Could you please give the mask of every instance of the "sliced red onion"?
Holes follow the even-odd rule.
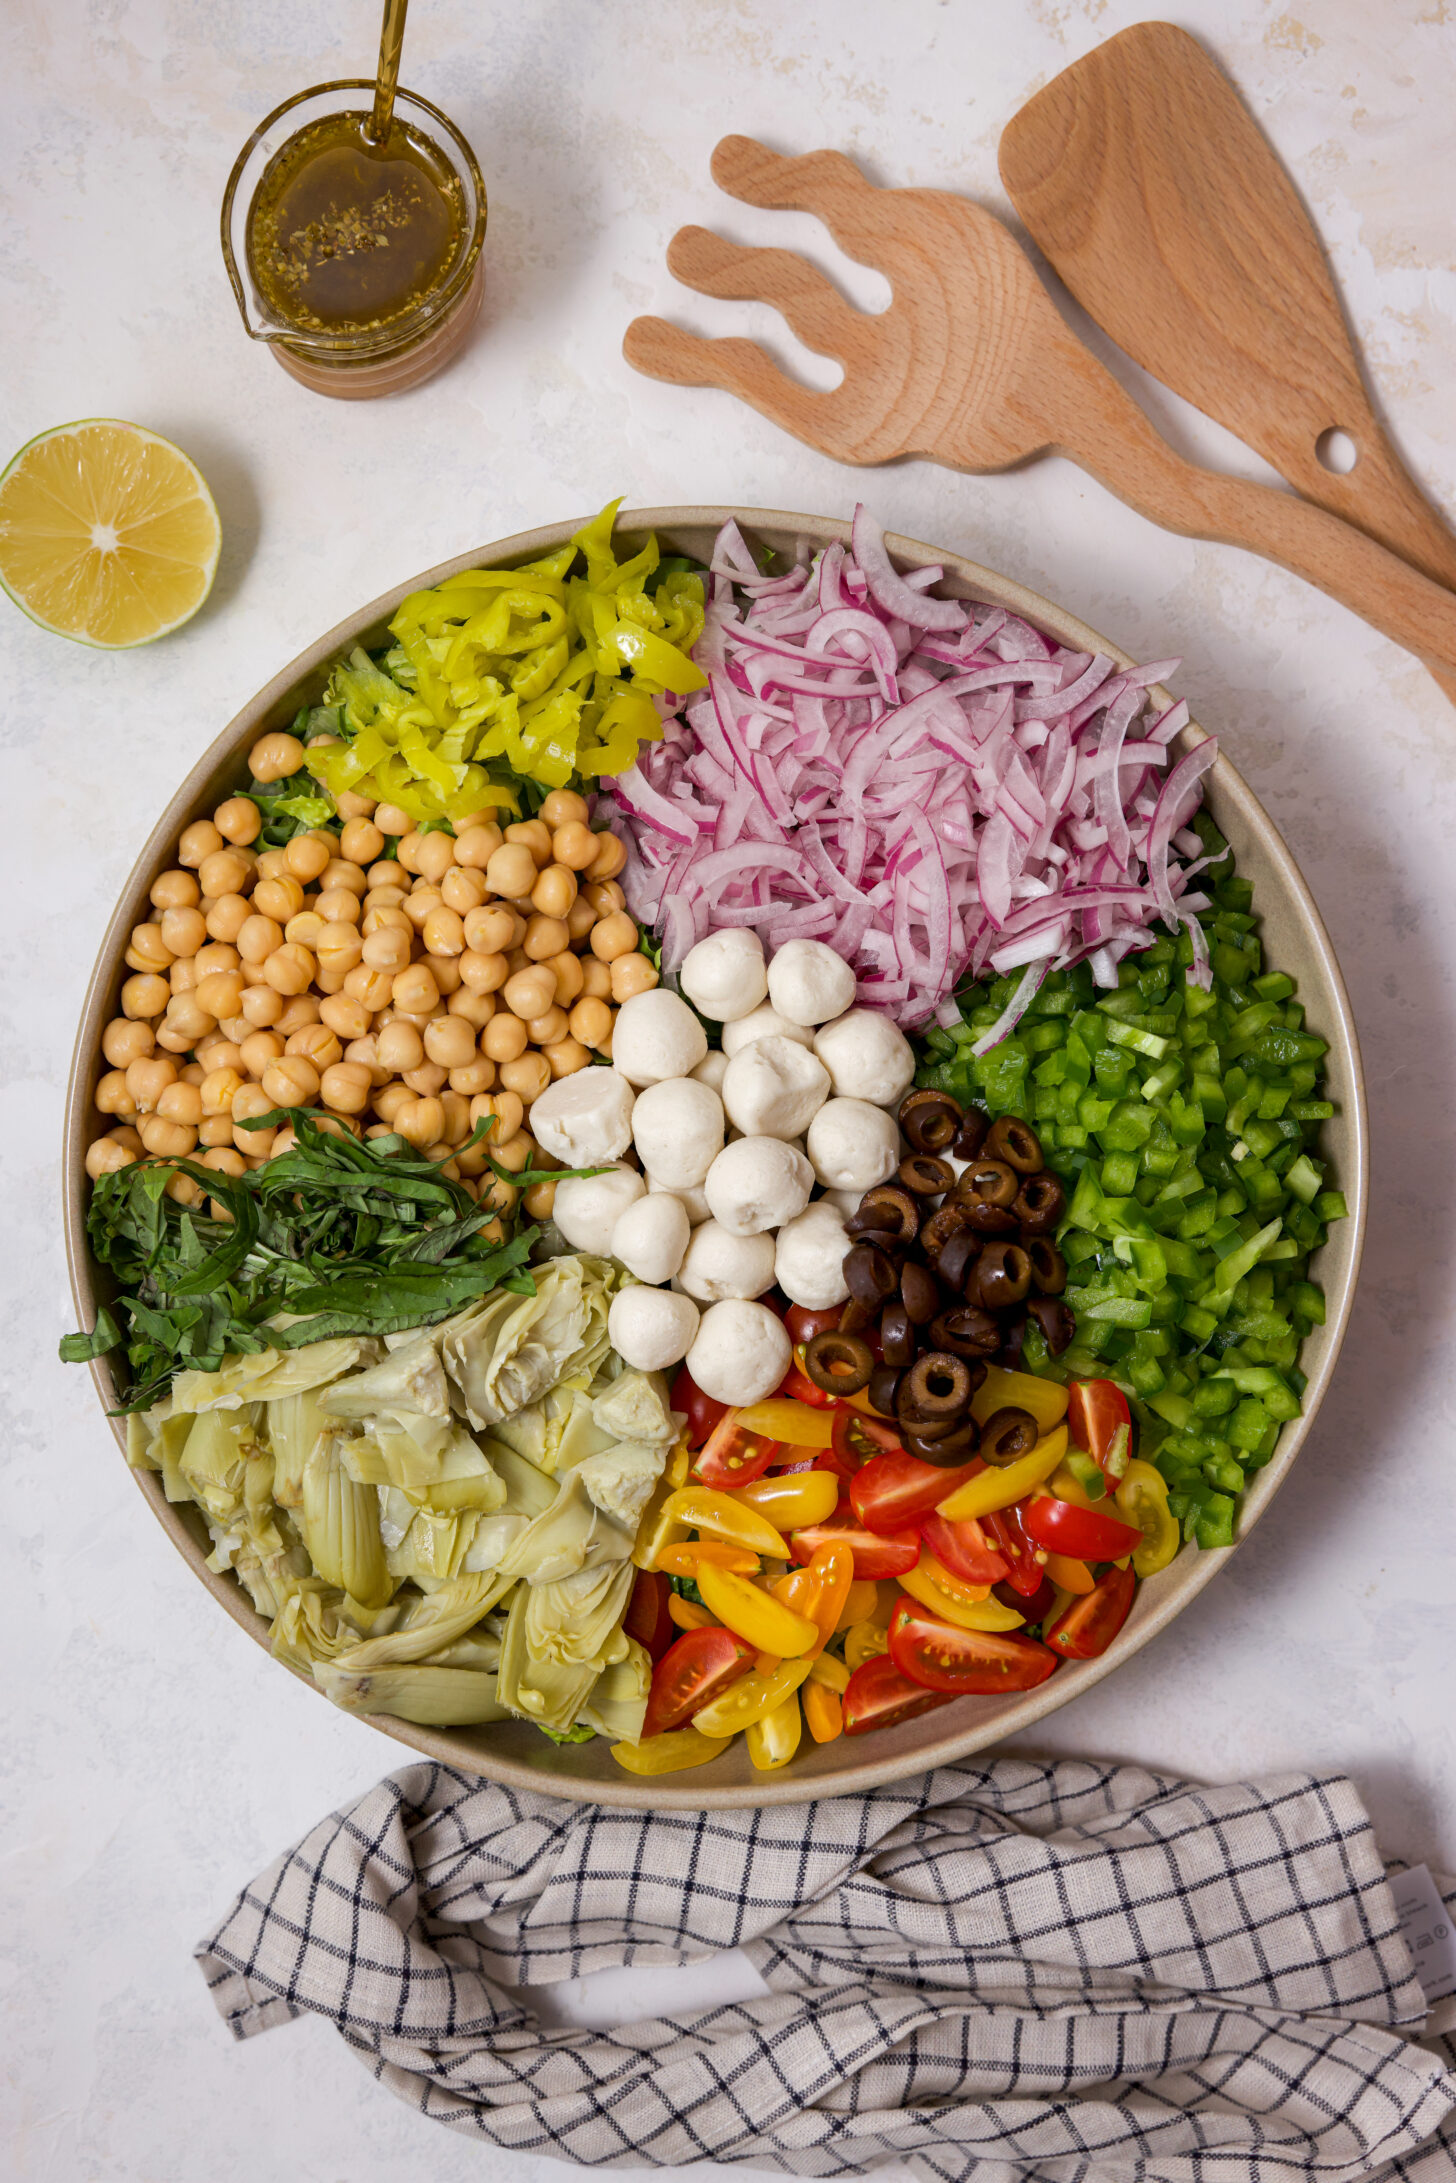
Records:
[[[933,599],[913,590],[894,569],[884,544],[883,528],[862,503],[856,508],[852,528],[854,557],[877,606],[915,628],[930,630],[959,630],[966,625],[966,608],[957,602]]]

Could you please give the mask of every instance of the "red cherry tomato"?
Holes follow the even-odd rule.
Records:
[[[704,1393],[693,1380],[684,1365],[675,1375],[670,1394],[671,1409],[686,1413],[689,1446],[696,1450],[704,1445],[717,1425],[727,1413],[727,1406]]]
[[[793,1531],[789,1541],[795,1562],[805,1567],[819,1547],[829,1544],[847,1544],[852,1549],[856,1580],[897,1577],[915,1566],[920,1556],[919,1532],[908,1528],[888,1534],[878,1534],[862,1526],[848,1501],[841,1501],[831,1516],[819,1524]]]
[[[1120,1431],[1124,1434],[1122,1445],[1126,1451],[1131,1424],[1129,1406],[1119,1387],[1107,1378],[1073,1382],[1069,1385],[1067,1421],[1070,1444],[1088,1453],[1101,1465],[1105,1464]]]
[[[1046,1634],[1046,1644],[1063,1657],[1088,1660],[1104,1653],[1127,1619],[1138,1584],[1132,1568],[1108,1570],[1090,1593],[1078,1596]]]
[[[990,1542],[1008,1563],[1006,1581],[1019,1596],[1033,1597],[1045,1580],[1044,1564],[1036,1559],[1036,1552],[1021,1526],[1019,1507],[1010,1507],[987,1515],[980,1520]]]
[[[926,1688],[953,1694],[995,1695],[1034,1688],[1047,1679],[1057,1665],[1057,1655],[1038,1642],[1015,1634],[965,1629],[940,1620],[917,1602],[902,1597],[892,1617],[888,1632],[889,1655],[902,1675]]]
[[[1141,1542],[1141,1530],[1117,1518],[1045,1494],[1022,1503],[1020,1511],[1021,1526],[1032,1541],[1050,1551],[1086,1561],[1114,1561],[1131,1553]]]
[[[855,1473],[850,1482],[849,1498],[856,1515],[869,1530],[883,1534],[924,1523],[939,1504],[958,1488],[973,1471],[984,1467],[978,1462],[953,1469],[939,1468],[909,1454],[898,1452],[874,1456]]]
[[[847,1484],[863,1465],[879,1455],[905,1453],[893,1422],[841,1404],[836,1410],[833,1422],[831,1448],[819,1452],[819,1467],[832,1470]]]
[[[654,1670],[642,1732],[645,1737],[678,1728],[697,1711],[752,1668],[756,1657],[755,1649],[728,1629],[716,1626],[693,1629],[679,1636],[664,1654]]]
[[[886,1728],[950,1702],[949,1695],[930,1690],[903,1677],[887,1654],[868,1658],[851,1676],[843,1698],[844,1734],[852,1736]]]
[[[924,1526],[922,1538],[926,1550],[944,1567],[971,1585],[998,1584],[1006,1579],[1009,1567],[1006,1558],[989,1544],[979,1521],[971,1518],[951,1523],[937,1512],[932,1514]]]
[[[1050,1578],[1044,1575],[1036,1591],[1030,1594],[1021,1593],[1011,1582],[999,1582],[993,1586],[993,1595],[1004,1605],[1021,1614],[1028,1625],[1044,1621],[1057,1596],[1057,1588]]]
[[[762,1476],[777,1456],[785,1452],[780,1443],[761,1435],[747,1432],[738,1421],[738,1411],[727,1411],[715,1426],[694,1464],[695,1475],[705,1485],[720,1490],[748,1484]]]
[[[820,1332],[837,1330],[844,1306],[838,1305],[819,1310],[792,1304],[784,1314],[785,1328],[795,1349],[802,1349],[813,1336]]]
[[[626,1634],[642,1644],[654,1661],[660,1659],[673,1642],[676,1632],[668,1608],[671,1589],[667,1576],[659,1572],[641,1571],[636,1577],[623,1625]]]
[[[797,1352],[782,1382],[774,1391],[776,1397],[795,1400],[817,1409],[833,1408],[837,1398],[814,1385],[800,1367],[801,1352]]]

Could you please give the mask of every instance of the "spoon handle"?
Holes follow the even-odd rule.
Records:
[[[1308,581],[1436,669],[1444,687],[1456,682],[1456,591],[1446,590],[1353,525],[1295,495],[1210,471],[1185,461],[1172,450],[1126,391],[1070,334],[1058,364],[1058,412],[1052,437],[1058,447],[1141,514],[1170,531],[1252,550]]]

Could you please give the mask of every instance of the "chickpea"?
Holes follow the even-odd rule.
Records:
[[[362,1037],[369,1029],[372,1021],[370,1012],[344,990],[320,1003],[320,1019],[344,1042]]]
[[[239,971],[242,966],[242,957],[235,947],[227,943],[212,941],[193,958],[193,965],[199,985],[204,978],[214,974]]]
[[[354,893],[344,887],[333,887],[320,891],[313,906],[323,923],[344,923],[357,928],[361,918],[361,900]]]
[[[441,895],[444,906],[462,917],[483,904],[485,897],[485,879],[482,871],[454,866],[446,873],[441,883]]]
[[[375,822],[387,837],[400,838],[409,834],[413,829],[413,822],[403,808],[388,801],[382,801],[377,804],[373,815]]]
[[[527,1023],[544,1013],[553,1003],[555,976],[547,964],[534,964],[515,973],[507,980],[501,996],[511,1012]]]
[[[341,830],[339,848],[343,857],[362,866],[370,864],[382,854],[385,838],[380,828],[366,816],[350,817]]]
[[[224,847],[203,858],[198,875],[204,896],[215,900],[225,895],[244,892],[255,869],[255,861],[249,852],[236,847]]]
[[[523,946],[524,952],[529,961],[540,963],[548,961],[567,949],[569,942],[569,929],[563,920],[537,913],[528,920]]]
[[[503,839],[499,826],[489,820],[465,826],[458,834],[455,845],[455,862],[458,867],[484,872]]]
[[[204,1116],[232,1115],[235,1097],[245,1082],[235,1067],[219,1067],[205,1078],[201,1088],[201,1108]]]
[[[622,911],[617,911],[599,921],[591,934],[590,945],[592,953],[600,960],[609,964],[637,949],[639,938],[638,928],[632,918]]]
[[[416,854],[416,870],[433,885],[438,886],[445,874],[455,864],[455,838],[451,835],[436,831],[422,836]]]
[[[463,1180],[458,1165],[453,1155],[453,1148],[448,1142],[444,1141],[426,1149],[425,1157],[436,1164],[443,1175],[458,1183]]]
[[[401,1075],[420,1066],[425,1058],[425,1048],[419,1032],[411,1025],[397,1019],[383,1026],[375,1035],[375,1045],[380,1067]]]
[[[232,1047],[238,1048],[254,1027],[246,1016],[240,1013],[236,1018],[220,1020],[217,1028],[219,1036],[225,1038]]]
[[[295,1148],[297,1141],[296,1133],[291,1124],[285,1124],[274,1133],[268,1156],[269,1160],[279,1158]]]
[[[152,923],[142,923],[133,928],[125,955],[127,966],[138,972],[160,972],[169,968],[174,959],[174,953],[167,948],[159,925]]]
[[[252,913],[251,904],[242,894],[227,894],[212,902],[205,915],[206,930],[214,942],[231,945],[235,944],[239,933]]]
[[[236,934],[235,944],[242,962],[260,967],[274,951],[283,944],[283,930],[278,922],[264,915],[250,914]]]
[[[428,1017],[440,1004],[440,989],[429,963],[414,963],[401,970],[393,979],[392,1002],[396,1010],[407,1014]]]
[[[305,885],[318,880],[331,861],[333,852],[332,842],[317,834],[296,835],[285,847],[284,854],[288,872],[296,880]]]
[[[285,1044],[285,1053],[290,1056],[300,1056],[310,1061],[322,1077],[324,1071],[339,1061],[342,1056],[342,1043],[328,1027],[319,1021],[300,1027],[289,1035]]]
[[[102,1075],[98,1082],[94,1098],[95,1107],[99,1112],[129,1120],[138,1112],[136,1099],[128,1085],[126,1072],[116,1069]],[[148,1063],[139,1063],[132,1066],[148,1066]]]
[[[101,1136],[94,1140],[88,1148],[85,1159],[86,1172],[91,1181],[99,1181],[103,1175],[116,1172],[134,1163],[137,1155],[108,1136]]]
[[[287,867],[282,848],[273,847],[267,849],[258,857],[254,870],[255,879],[260,880],[278,879],[287,875]]]
[[[367,890],[367,883],[363,868],[358,861],[341,857],[333,857],[321,875],[318,883],[321,890],[344,889],[359,899]]]
[[[244,992],[241,1012],[242,1020],[252,1028],[268,1028],[278,1024],[284,1012],[284,997],[270,985],[262,983],[248,987]]]
[[[495,1085],[496,1073],[494,1063],[474,1053],[467,1063],[450,1069],[448,1075],[450,1089],[468,1098],[490,1090]]]
[[[232,1124],[229,1112],[211,1115],[205,1115],[198,1129],[199,1145],[209,1148],[232,1148]]]
[[[610,966],[612,999],[619,1005],[641,993],[654,989],[660,983],[660,974],[645,955],[637,951],[615,959]]]
[[[563,789],[556,789],[547,794],[540,808],[539,817],[544,824],[555,830],[572,823],[583,824],[589,819],[590,811],[586,799],[577,792]]]
[[[147,1024],[122,1017],[111,1019],[102,1035],[102,1051],[107,1061],[115,1068],[124,1070],[133,1061],[148,1058],[154,1047],[154,1035]]]
[[[626,846],[619,838],[609,833],[604,832],[597,835],[598,849],[592,865],[587,868],[589,878],[594,881],[614,881],[626,862]]]
[[[594,862],[598,848],[598,839],[584,822],[570,821],[562,824],[553,835],[552,853],[555,864],[570,871],[574,875],[585,870]]]
[[[409,1142],[423,1149],[439,1139],[443,1130],[444,1115],[440,1100],[433,1097],[421,1097],[408,1093],[396,1110],[393,1119],[394,1129]]]
[[[162,915],[160,925],[161,940],[174,958],[192,958],[206,945],[208,937],[205,918],[196,907],[179,907],[167,908]]]
[[[155,1157],[169,1159],[187,1157],[196,1147],[197,1133],[195,1128],[165,1118],[156,1113],[145,1118],[138,1127],[145,1149]]]
[[[213,814],[213,822],[224,841],[235,846],[246,847],[256,839],[262,827],[262,814],[250,797],[236,796],[224,801]]]
[[[156,1110],[158,1115],[169,1121],[181,1124],[196,1130],[203,1119],[203,1100],[198,1086],[189,1082],[177,1082],[165,1089],[158,1100]]]
[[[155,1110],[162,1092],[177,1081],[179,1072],[176,1063],[163,1054],[133,1061],[125,1072],[124,1084],[131,1103],[131,1113],[149,1114]]]
[[[185,1207],[193,1207],[200,1204],[204,1193],[197,1183],[189,1176],[179,1171],[174,1171],[165,1187],[165,1196]]]
[[[344,982],[343,992],[371,1014],[388,1005],[392,993],[393,973],[374,968],[365,961],[348,973]]]
[[[528,1042],[525,1021],[512,1014],[501,1013],[496,1015],[483,1029],[480,1040],[480,1051],[499,1067],[503,1064],[515,1061],[525,1052]]]
[[[597,921],[597,911],[580,894],[568,913],[566,920],[570,945],[578,951]]]
[[[601,998],[585,997],[577,1002],[570,1012],[568,1020],[570,1036],[585,1046],[595,1048],[610,1032],[613,1018],[611,1010]]]
[[[528,1136],[522,1134],[504,1143],[493,1147],[493,1157],[496,1163],[514,1173],[519,1172],[529,1165],[533,1148],[532,1142]]]
[[[282,1011],[276,1020],[276,1027],[280,1036],[286,1040],[299,1030],[320,1020],[318,1002],[307,991],[286,1001]]]
[[[220,971],[200,978],[195,989],[198,1002],[217,1021],[233,1017],[240,1012],[244,990],[244,982],[240,971]]]
[[[459,1018],[447,1014],[426,1025],[423,1040],[423,1051],[430,1061],[449,1070],[464,1065],[475,1056],[475,1039],[471,1026]]]
[[[198,820],[185,828],[180,838],[178,850],[179,865],[195,870],[199,868],[206,857],[223,849],[225,840],[214,824],[207,820]]]
[[[321,1081],[317,1070],[306,1057],[286,1055],[266,1066],[262,1082],[262,1090],[276,1106],[293,1107],[316,1102]]]
[[[315,909],[306,907],[295,915],[289,918],[284,928],[284,939],[289,942],[296,942],[316,950],[318,937],[323,928],[324,922]]]
[[[403,1073],[402,1080],[412,1092],[421,1097],[438,1096],[443,1092],[448,1080],[448,1072],[443,1068],[426,1060],[417,1067]]]
[[[393,931],[403,934],[412,944],[415,932],[414,922],[405,904],[396,905],[384,904],[376,906],[372,902],[364,908],[360,930],[364,939],[370,938],[378,931]]]
[[[497,1005],[493,994],[482,994],[463,988],[450,995],[447,1005],[447,1013],[460,1016],[478,1032],[495,1016]]]
[[[174,999],[194,992],[200,980],[195,958],[173,961],[167,974],[170,992]]]
[[[283,926],[304,907],[304,888],[291,874],[286,873],[277,878],[261,880],[254,888],[252,900],[256,911]]]
[[[442,1139],[452,1149],[464,1142],[471,1132],[472,1125],[470,1120],[468,1099],[452,1090],[445,1089],[438,1094],[444,1115]]]
[[[486,883],[491,892],[513,899],[527,895],[535,882],[537,867],[528,847],[519,843],[506,843],[494,852],[486,869]]]
[[[548,1220],[553,1214],[556,1185],[555,1181],[544,1181],[531,1185],[525,1190],[521,1202],[529,1218],[534,1221]]]
[[[547,865],[540,874],[532,891],[532,901],[537,911],[551,919],[560,920],[566,917],[577,896],[577,884],[574,874],[563,864],[552,862]]]
[[[275,990],[289,997],[300,996],[308,990],[317,968],[316,959],[310,950],[296,943],[286,943],[270,954],[263,966],[264,978]]]
[[[527,847],[535,866],[539,870],[549,863],[551,856],[551,827],[539,818],[507,825],[504,831],[505,843]]]
[[[360,962],[365,942],[352,924],[344,922],[320,922],[313,944],[321,971],[338,972],[342,978]]]
[[[591,881],[581,890],[585,899],[590,902],[599,918],[604,918],[614,913],[625,909],[625,895],[621,886],[614,881]]]
[[[428,913],[423,922],[422,933],[427,952],[432,956],[457,957],[464,951],[466,945],[463,921],[460,914],[438,902]]]
[[[521,1099],[513,1093],[503,1092],[472,1098],[469,1110],[469,1118],[472,1129],[484,1119],[493,1119],[495,1126],[490,1134],[490,1144],[506,1141],[520,1133],[524,1122],[524,1109]]]
[[[553,1079],[560,1079],[588,1066],[592,1055],[581,1043],[568,1036],[560,1040],[542,1046],[542,1050]]]
[[[207,1072],[195,1059],[179,1069],[179,1082],[200,1086]]]
[[[395,974],[403,970],[410,960],[412,943],[405,934],[392,927],[384,927],[367,935],[362,944],[363,964],[370,969]]]
[[[400,905],[400,909],[411,932],[422,934],[429,916],[442,906],[442,899],[437,887],[418,880],[413,890]]]
[[[539,1016],[529,1020],[527,1024],[528,1034],[533,1045],[544,1047],[568,1036],[568,1020],[566,1011],[552,1004]]]
[[[358,1115],[368,1107],[373,1086],[370,1070],[364,1065],[341,1060],[324,1069],[320,1082],[321,1097],[329,1108],[344,1114]]]
[[[518,941],[516,914],[499,904],[479,907],[466,914],[463,920],[463,931],[467,948],[482,954],[502,953]]]
[[[460,958],[445,956],[429,955],[426,960],[434,978],[442,1001],[461,986]]]
[[[552,1080],[550,1065],[539,1052],[528,1052],[514,1061],[507,1062],[500,1067],[499,1080],[504,1088],[514,1092],[529,1104],[543,1092]]]
[[[347,821],[359,818],[371,818],[376,808],[376,799],[361,794],[356,791],[342,791],[335,798],[336,808],[341,818]]]
[[[274,731],[260,738],[250,749],[248,761],[252,776],[255,780],[266,783],[287,778],[299,770],[304,762],[304,747],[294,735],[280,731]]]
[[[366,891],[372,891],[382,888],[394,888],[403,892],[407,891],[406,883],[409,877],[397,860],[383,859],[371,865],[366,874]]]
[[[381,1087],[388,1081],[390,1072],[378,1062],[376,1035],[371,1033],[349,1043],[344,1052],[344,1060],[368,1068],[371,1086],[375,1088]]]
[[[114,1124],[106,1133],[107,1137],[139,1157],[145,1151],[136,1129],[129,1123]]]
[[[416,1096],[401,1082],[396,1081],[375,1092],[373,1102],[374,1110],[392,1131],[394,1125],[394,1119],[401,1107],[410,1103]]]
[[[158,1034],[158,1043],[167,1047],[169,1051],[187,1050],[213,1029],[215,1020],[192,994],[184,994],[173,998],[169,1004],[163,1028]],[[186,1041],[181,1049],[171,1045],[165,1033],[172,1033]]]
[[[179,908],[196,908],[201,892],[197,879],[189,872],[179,868],[161,873],[150,889],[149,899],[153,907],[161,912]]]

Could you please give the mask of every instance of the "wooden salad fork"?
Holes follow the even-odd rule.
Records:
[[[853,309],[824,275],[793,252],[741,247],[697,226],[678,231],[667,253],[672,274],[704,295],[771,302],[806,346],[841,360],[845,379],[829,393],[803,387],[781,371],[757,343],[739,338],[705,340],[654,316],[633,320],[623,342],[628,363],[657,380],[734,392],[797,437],[839,461],[867,465],[918,454],[969,472],[999,471],[1045,451],[1065,453],[1141,514],[1176,533],[1248,547],[1316,585],[1398,643],[1456,672],[1456,596],[1338,518],[1293,495],[1184,462],[1163,440],[1139,406],[1068,328],[1017,240],[994,215],[949,191],[874,188],[846,156],[833,150],[787,158],[746,137],[720,141],[711,160],[714,178],[728,194],[757,207],[809,211],[820,218],[848,256],[879,268],[893,285],[890,307],[876,316]]]

